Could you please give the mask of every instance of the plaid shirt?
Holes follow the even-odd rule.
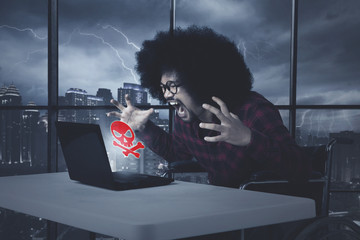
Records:
[[[232,112],[237,115],[244,124],[252,130],[251,142],[246,146],[237,146],[224,142],[209,143],[203,140],[203,136],[216,134],[215,132],[209,131],[205,131],[199,127],[199,122],[184,122],[176,116],[175,118],[173,134],[170,135],[149,121],[143,131],[137,135],[149,148],[169,162],[184,160],[192,160],[194,157],[199,163],[208,173],[210,184],[229,187],[238,187],[244,180],[248,179],[252,172],[264,170],[273,170],[281,176],[291,180],[304,179],[311,170],[311,166],[283,124],[281,117],[276,107],[261,95],[255,92],[251,92],[249,96],[242,105],[233,109]]]

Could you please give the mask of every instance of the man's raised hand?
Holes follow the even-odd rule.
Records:
[[[207,136],[203,139],[209,142],[217,142],[222,141],[238,146],[245,146],[249,144],[251,139],[251,130],[242,123],[238,116],[230,112],[229,111],[225,103],[220,99],[216,97],[214,97],[211,99],[219,105],[220,109],[212,106],[208,104],[203,104],[203,108],[211,112],[220,120],[220,124],[210,123],[200,123],[200,127],[202,128],[216,131],[220,133],[219,135],[211,137]]]
[[[132,129],[134,131],[138,130],[140,131],[144,129],[146,123],[151,115],[154,111],[153,107],[147,110],[142,110],[132,105],[130,98],[128,94],[126,94],[125,97],[126,104],[127,106],[126,107],[117,101],[113,99],[109,101],[121,111],[114,111],[107,113],[107,116],[112,116],[117,117],[122,121],[129,125]]]

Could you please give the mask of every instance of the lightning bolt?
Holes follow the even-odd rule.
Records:
[[[140,47],[139,47],[134,43],[130,41],[129,40],[129,39],[123,32],[111,25],[105,25],[100,27],[104,28],[102,29],[106,29],[110,28],[118,33],[120,33],[126,40],[127,44],[132,46],[133,47],[138,51],[140,50]]]
[[[247,50],[245,43],[246,43],[245,41],[241,40],[239,40],[239,42],[237,46],[238,50],[240,50],[241,52],[240,48],[242,48],[242,53],[244,58],[244,60],[246,60]]]
[[[323,114],[321,114],[321,113],[317,115],[317,129],[316,136],[319,137],[320,135],[321,128],[323,127],[321,122]]]
[[[312,110],[309,109],[304,112],[303,113],[301,117],[301,120],[300,125],[295,126],[297,127],[302,127],[303,126],[305,122],[306,114]]]
[[[13,67],[10,69],[9,73],[12,73],[18,65],[23,64],[24,64],[30,61],[31,57],[31,55],[44,51],[48,50],[46,49],[48,48],[42,48],[40,49],[35,50],[31,51],[30,50],[27,54],[27,57],[25,59],[15,63]]]
[[[347,115],[346,117],[346,110],[342,110],[341,113],[342,111],[343,119],[345,119],[346,122],[350,128],[351,131],[355,129],[354,128],[351,122],[349,120]]]
[[[329,127],[329,132],[333,132],[333,128],[335,121],[335,113],[332,109],[331,114],[332,114],[331,121]]]
[[[275,46],[270,43],[265,41],[257,42],[259,43],[252,42],[249,45],[245,40],[241,39],[238,42],[237,47],[243,54],[245,60],[246,60],[250,57],[256,61],[258,62],[262,61],[265,57],[266,53],[268,53],[272,51],[276,51]],[[250,49],[254,49],[254,51],[250,51]],[[259,47],[260,44],[263,47]]]
[[[309,118],[309,131],[308,129],[309,133],[312,131],[313,125],[313,113],[314,113],[312,110]]]
[[[8,25],[2,25],[1,24],[0,29],[5,28],[14,30],[20,32],[30,32],[33,36],[35,38],[41,40],[45,40],[47,39],[47,35],[43,37],[37,34],[36,33],[32,28],[23,28],[23,29],[16,27]],[[30,58],[31,60],[31,55],[47,50],[46,46],[45,48],[38,49],[30,51],[28,51],[25,59],[15,63],[10,69],[7,74],[12,73],[19,64],[23,64],[29,62]]]
[[[119,51],[108,42],[104,40],[105,39],[93,33],[89,33],[79,32],[80,35],[93,37],[101,41],[104,45],[108,46],[111,50],[113,50],[116,56],[117,56],[121,63],[122,67],[128,71],[129,71],[133,78],[134,82],[138,83],[137,78],[134,72],[131,68],[127,67],[124,60],[119,53]]]
[[[15,63],[13,67],[10,69],[8,73],[12,73],[16,68],[17,66],[21,64],[25,64],[30,61],[31,57],[31,55],[47,50],[47,48],[40,48],[42,49],[38,49],[31,51],[27,52],[27,56],[25,59]],[[75,33],[77,29],[74,29],[68,38],[67,41],[59,45],[60,46],[64,46],[70,44],[70,43],[72,39],[73,34]],[[8,28],[9,28],[13,29],[18,30],[18,28],[9,26]],[[34,32],[33,30],[29,28],[29,29],[33,34]],[[45,38],[38,38],[42,40],[47,39]],[[38,36],[39,35],[34,35],[34,37]],[[26,30],[24,29],[23,29],[24,31]]]
[[[25,64],[30,61],[31,57],[31,55],[47,50],[47,48],[41,48],[36,50],[30,51],[27,53],[27,57],[25,59],[18,62],[14,64],[14,65],[9,72],[10,73],[12,73],[16,67],[16,66],[21,64]],[[73,35],[77,29],[74,29],[70,35],[67,41],[61,44],[60,45],[60,46],[64,46],[70,44]]]
[[[60,46],[66,46],[70,44],[72,40],[72,38],[75,32],[79,32],[79,30],[80,29],[77,28],[73,29],[73,30],[69,36],[67,40],[68,41],[63,42],[65,43],[60,44]]]
[[[15,30],[20,32],[24,32],[28,31],[36,38],[40,40],[44,40],[47,39],[47,36],[42,37],[35,33],[35,31],[31,28],[26,28],[22,29],[15,27],[7,25],[2,25],[1,24],[0,29],[2,28],[6,28]]]

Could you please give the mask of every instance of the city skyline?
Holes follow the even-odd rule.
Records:
[[[47,163],[47,158],[45,145],[47,140],[47,126],[41,123],[47,119],[46,115],[40,115],[39,111],[35,109],[25,110],[14,110],[9,113],[5,111],[0,111],[0,129],[5,131],[0,131],[0,176],[10,174],[14,171],[43,171]],[[107,150],[110,163],[113,171],[130,171],[151,174],[156,174],[158,170],[156,165],[163,161],[163,159],[150,151],[146,149],[141,150],[142,154],[140,159],[136,159],[131,156],[127,157],[123,156],[117,147],[113,145],[114,136],[112,134],[110,126],[114,122],[115,118],[106,116],[107,109],[88,109],[82,110],[64,109],[60,109],[58,113],[58,121],[63,121],[83,123],[99,124],[101,128],[104,141]],[[99,88],[96,95],[88,94],[85,90],[74,88],[70,88],[61,99],[63,105],[84,106],[99,106],[103,105],[104,99],[113,97],[110,90],[102,88]],[[118,100],[124,103],[124,95],[129,94],[130,98],[137,104],[147,104],[147,94],[140,85],[124,83],[124,86],[118,89]],[[21,104],[21,92],[17,89],[15,85],[11,85],[7,91],[0,90],[0,105],[8,106]],[[151,118],[152,121],[166,131],[169,131],[169,121],[166,119],[161,119],[157,111]],[[60,150],[58,157],[58,170],[63,171],[67,169],[62,155]]]
[[[38,110],[27,109],[25,110],[13,110],[10,114],[0,111],[0,116],[3,121],[0,122],[0,129],[6,129],[6,132],[0,132],[1,137],[0,146],[0,162],[3,166],[15,164],[24,164],[30,168],[34,166],[38,169],[43,169],[46,164],[46,152],[41,146],[45,145],[47,128],[43,123],[45,116],[40,115]],[[160,163],[164,163],[164,160],[147,149],[140,162],[135,159],[121,157],[112,144],[113,140],[109,131],[108,131],[113,120],[105,116],[106,109],[100,109],[94,110],[88,109],[82,110],[64,109],[59,111],[59,121],[66,121],[98,124],[101,126],[104,140],[109,156],[109,160],[114,171],[122,170],[139,172],[140,171],[155,174],[158,172],[156,165]],[[349,162],[358,170],[359,166],[358,149],[352,145],[354,144],[358,145],[360,134],[352,131],[330,132],[324,137],[301,132],[301,128],[297,128],[296,141],[301,145],[315,146],[328,143],[331,138],[345,139],[344,143],[339,142],[340,145],[346,144],[339,148],[342,152],[337,153],[336,161],[339,166],[335,168],[334,176],[338,182],[349,182],[354,177],[358,177],[357,171],[355,171],[350,167]],[[64,100],[65,105],[82,106],[94,106],[103,105],[103,98],[108,98],[112,95],[110,89],[99,88],[97,92],[97,97],[81,89],[71,88],[65,93]],[[147,95],[143,88],[139,85],[130,83],[124,83],[124,87],[118,88],[118,100],[124,102],[124,95],[129,94],[130,98],[136,100],[138,104],[147,104]],[[15,85],[11,85],[9,91],[4,93],[0,90],[0,105],[20,104],[21,100],[21,94]],[[168,119],[161,119],[158,112],[150,119],[157,125],[161,127],[166,131],[169,131],[169,124]],[[66,169],[65,163],[60,154],[59,169]],[[2,168],[0,175],[4,173]]]
[[[360,111],[348,110],[317,110],[309,109],[305,110],[299,109],[297,116],[297,127],[302,129],[303,134],[316,136],[317,137],[327,137],[330,133],[347,131],[360,132],[360,126],[355,123],[360,120],[357,118],[360,113],[357,113]],[[104,89],[108,90],[113,94],[113,92],[109,89],[100,87],[94,92],[89,92],[83,88],[77,88],[71,87],[65,91],[63,95],[59,95],[59,105],[69,105],[63,103],[60,99],[65,96],[68,91],[72,91],[76,90],[83,91],[84,94],[94,97],[96,97],[96,92],[100,89]],[[132,83],[128,83],[124,82],[122,87],[117,88],[116,93],[118,93],[119,89],[123,89],[127,85],[137,85],[142,89],[141,85],[136,84]],[[280,110],[285,126],[287,123],[287,110],[284,115],[284,110]],[[34,101],[30,100],[28,103],[22,102],[22,105],[27,105],[36,106]],[[168,117],[168,113],[161,112],[160,117],[164,118]],[[321,112],[325,112],[325,114],[328,118],[326,122]],[[6,86],[3,85],[0,89],[0,96]],[[98,106],[104,105],[109,105],[108,103],[102,102]],[[16,87],[15,83],[8,86],[11,88]],[[113,95],[115,99],[120,100],[118,95],[117,98]],[[148,102],[152,100],[149,97]],[[144,105],[149,104],[147,103],[143,103]],[[348,114],[345,112],[351,112]],[[355,114],[351,114],[352,111]],[[341,120],[345,118],[345,121]],[[305,120],[308,119],[308,122]],[[123,104],[126,102],[122,102]]]
[[[114,93],[124,82],[139,83],[138,76],[134,70],[136,53],[144,40],[153,38],[158,30],[169,30],[169,17],[170,1],[127,1],[109,1],[105,4],[98,0],[73,2],[64,0],[59,2],[59,96],[70,88],[81,88],[94,95],[100,86],[109,89]],[[275,104],[288,105],[289,101],[291,9],[291,2],[226,0],[220,4],[218,0],[197,1],[179,0],[176,4],[176,26],[185,27],[192,24],[207,25],[235,42],[254,75],[254,90],[262,94]],[[313,104],[348,105],[360,103],[360,90],[358,86],[360,74],[357,64],[360,55],[357,43],[360,38],[360,32],[351,30],[359,28],[360,18],[357,13],[360,8],[360,1],[350,0],[345,2],[318,0],[312,2],[300,1],[299,6],[298,52],[298,71],[297,104]],[[28,101],[34,101],[38,106],[47,105],[47,7],[45,2],[39,1],[32,4],[17,0],[1,2],[0,15],[1,52],[0,63],[0,86],[15,83],[22,93],[24,106]],[[323,110],[299,109],[296,125],[314,133],[348,130],[353,131],[360,131],[360,110]],[[287,124],[288,114],[287,110],[281,110],[283,118]],[[81,15],[71,10],[82,8]],[[150,100],[154,105],[158,102]]]

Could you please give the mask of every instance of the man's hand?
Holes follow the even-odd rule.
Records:
[[[113,116],[117,117],[122,121],[129,125],[132,129],[134,131],[138,130],[141,131],[144,129],[146,123],[153,112],[154,110],[153,108],[146,110],[141,110],[132,105],[129,95],[125,95],[125,99],[127,106],[127,107],[124,106],[117,101],[113,99],[112,98],[111,103],[117,107],[120,111],[121,112],[115,111],[107,113],[107,116]]]
[[[230,112],[229,111],[225,103],[220,99],[216,97],[214,97],[211,99],[219,105],[220,109],[214,107],[208,104],[203,104],[203,108],[209,111],[215,115],[219,119],[221,123],[220,124],[208,123],[200,123],[200,127],[205,129],[214,130],[220,133],[219,135],[211,137],[207,136],[203,140],[210,142],[217,142],[222,141],[238,146],[245,146],[249,144],[251,140],[251,130],[242,123],[238,116]]]

